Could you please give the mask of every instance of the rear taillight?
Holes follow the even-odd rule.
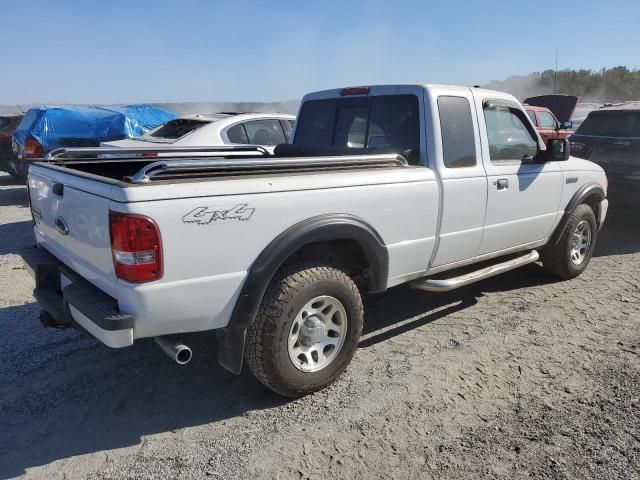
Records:
[[[120,279],[130,282],[137,283],[153,281],[161,278],[163,274],[162,251],[160,232],[154,221],[149,218],[140,215],[126,214],[110,211],[109,216],[111,246],[116,276]]]
[[[32,158],[42,158],[44,155],[44,150],[42,145],[36,140],[32,139],[28,139],[25,143],[22,154],[23,158],[29,159]]]
[[[156,158],[158,155],[158,153],[156,152],[143,152],[141,155],[142,158]]]

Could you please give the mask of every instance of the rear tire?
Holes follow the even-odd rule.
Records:
[[[22,177],[17,169],[16,163],[15,159],[11,158],[7,160],[6,165],[6,169],[7,173],[13,177],[19,179],[23,178]]]
[[[343,272],[329,265],[312,262],[302,262],[283,267],[272,280],[262,300],[257,317],[247,331],[245,359],[252,373],[261,383],[282,396],[293,398],[321,390],[336,380],[344,371],[354,355],[361,335],[363,323],[363,306],[359,291],[352,279]]]
[[[585,204],[581,204],[575,210],[570,217],[557,244],[546,246],[541,253],[541,259],[545,270],[562,279],[571,279],[576,277],[586,270],[594,251],[598,230],[595,215],[591,207]]]

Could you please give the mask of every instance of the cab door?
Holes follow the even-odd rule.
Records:
[[[482,255],[523,247],[546,239],[551,233],[560,205],[563,183],[561,170],[557,162],[538,162],[536,155],[540,147],[537,135],[519,105],[508,100],[489,100],[477,99],[476,103],[481,121],[481,136],[484,166],[487,173],[487,209],[483,236],[479,252]]]
[[[487,196],[486,174],[480,153],[480,143],[477,118],[472,94],[468,89],[450,88],[432,92],[430,112],[437,112],[432,119],[435,156],[435,165],[429,165],[438,171],[442,190],[440,228],[436,253],[430,264],[432,268],[464,261],[477,256],[482,237]]]

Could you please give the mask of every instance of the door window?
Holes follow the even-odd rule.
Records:
[[[470,105],[467,99],[462,97],[448,96],[442,96],[438,98],[438,105],[442,139],[443,156],[443,160],[445,167],[450,168],[471,167],[476,165],[476,150],[474,128],[471,112]]]
[[[534,126],[537,126],[537,122],[536,118],[535,111],[531,110],[526,110],[527,114],[529,117],[531,121]]]
[[[233,144],[250,144],[243,124],[237,124],[227,130],[227,137],[229,141]]]
[[[540,125],[542,128],[555,129],[556,127],[556,122],[554,117],[548,112],[541,111],[540,114]]]
[[[490,156],[491,162],[518,161],[531,161],[537,153],[538,145],[537,140],[525,123],[524,112],[517,108],[488,102],[484,106],[484,115],[486,124]]]
[[[293,121],[287,120],[280,120],[281,127],[283,128],[286,140],[288,142],[290,138],[292,131],[293,125]]]
[[[257,145],[275,146],[282,143],[286,143],[286,139],[281,126],[278,120],[255,120],[245,122],[244,125],[248,139],[250,144]]]

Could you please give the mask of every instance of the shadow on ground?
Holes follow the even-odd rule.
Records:
[[[0,255],[13,254],[18,254],[20,249],[27,245],[33,245],[35,240],[32,221],[28,220],[29,221],[21,221],[10,223],[0,224]]]
[[[16,206],[23,207],[28,206],[27,190],[24,181],[15,179],[14,177],[4,176],[0,176],[0,207],[7,206]]]
[[[626,254],[631,254],[640,252],[640,206],[637,212],[631,212],[627,210],[623,213],[609,213],[602,229],[598,235],[595,252],[595,257]]]

